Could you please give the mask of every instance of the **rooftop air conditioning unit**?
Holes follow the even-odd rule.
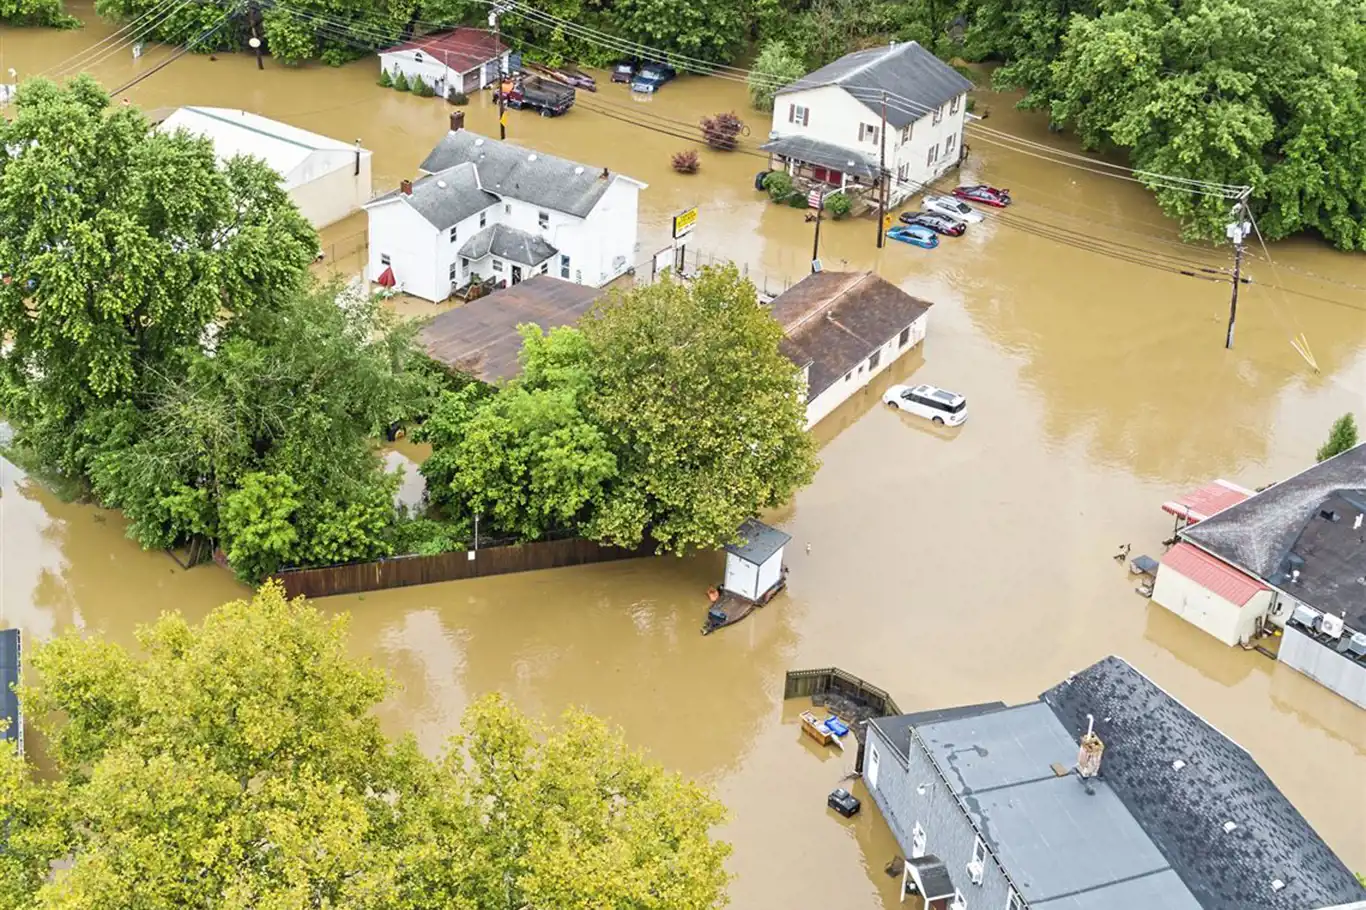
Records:
[[[983,880],[984,870],[983,862],[978,860],[973,860],[967,864],[967,870],[970,876],[972,883],[976,885],[981,885]]]
[[[1320,632],[1328,638],[1335,639],[1339,638],[1344,628],[1344,621],[1342,617],[1329,614],[1324,614],[1320,623]]]

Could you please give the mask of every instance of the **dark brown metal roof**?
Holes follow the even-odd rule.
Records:
[[[544,332],[556,327],[575,324],[602,294],[602,290],[543,275],[539,275],[436,316],[419,333],[419,342],[431,357],[439,363],[488,383],[513,378],[520,373],[521,338],[517,330],[521,324],[535,324]]]
[[[808,397],[814,398],[927,311],[932,304],[908,294],[873,273],[821,272],[807,277],[776,298],[771,305],[772,315],[783,328],[786,336],[781,345],[784,354],[800,367],[810,363]]]

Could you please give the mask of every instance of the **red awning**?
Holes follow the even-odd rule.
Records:
[[[391,267],[386,267],[377,279],[377,283],[384,287],[391,288],[395,286],[396,280]]]
[[[1195,582],[1223,599],[1239,606],[1245,605],[1259,592],[1269,590],[1263,583],[1191,544],[1183,542],[1178,544],[1166,553],[1160,561],[1162,565]]]
[[[1242,502],[1253,495],[1251,491],[1225,480],[1217,480],[1207,485],[1173,500],[1164,502],[1162,506],[1163,511],[1193,523],[1208,518],[1217,513]]]

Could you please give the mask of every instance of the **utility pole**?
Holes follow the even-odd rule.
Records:
[[[823,198],[819,197],[820,190],[814,190],[813,195],[817,196],[815,208],[815,224],[811,267],[813,274],[816,270],[818,261],[819,261],[819,243],[823,206]]]
[[[254,1],[250,5],[251,35],[247,44],[254,50],[258,70],[264,70],[263,62],[262,19],[258,4]]]
[[[879,204],[877,222],[877,246],[880,250],[884,245],[884,226],[888,196],[888,174],[886,166],[886,134],[887,126],[886,113],[887,95],[884,90],[881,99],[881,128],[879,133],[880,153],[879,176]]]
[[[498,100],[500,140],[506,140],[504,84],[504,56],[502,50],[499,17],[502,10],[501,6],[494,4],[489,14],[489,23],[493,27],[495,36],[495,50],[497,54],[498,68],[497,96]]]
[[[1241,281],[1241,267],[1244,250],[1244,241],[1251,231],[1252,227],[1251,222],[1245,219],[1247,194],[1245,191],[1232,210],[1232,221],[1226,227],[1226,233],[1234,245],[1234,263],[1230,311],[1226,337],[1226,349],[1231,349],[1233,345],[1238,298]]]

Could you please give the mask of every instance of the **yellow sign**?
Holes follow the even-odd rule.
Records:
[[[673,221],[673,237],[678,238],[685,235],[691,231],[697,221],[698,211],[695,206],[674,216]]]
[[[888,229],[894,224],[892,216],[889,215],[884,217],[883,225],[884,229]]]
[[[508,123],[508,116],[505,110],[500,117],[500,122],[502,126],[506,127]]]

